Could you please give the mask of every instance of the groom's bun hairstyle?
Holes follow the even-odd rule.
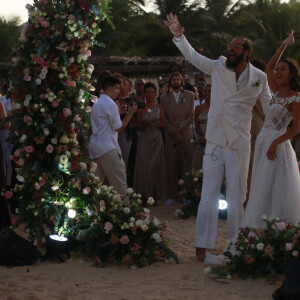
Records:
[[[288,64],[290,72],[290,85],[292,89],[296,91],[300,91],[300,75],[299,66],[297,62],[297,61],[289,59],[285,59],[280,62],[284,62]]]

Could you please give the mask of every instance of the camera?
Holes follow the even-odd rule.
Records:
[[[140,101],[137,99],[132,97],[128,97],[124,99],[126,104],[128,105],[126,106],[133,104],[131,103],[136,103],[137,107],[137,109],[144,109],[145,107],[145,102]]]

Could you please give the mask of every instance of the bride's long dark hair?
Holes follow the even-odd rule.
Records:
[[[298,63],[294,60],[289,59],[285,59],[280,62],[284,62],[288,64],[290,72],[291,77],[290,80],[290,85],[292,89],[296,91],[300,91],[300,72]]]

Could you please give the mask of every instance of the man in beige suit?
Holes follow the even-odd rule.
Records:
[[[172,205],[178,194],[178,181],[184,174],[184,172],[190,169],[192,165],[193,145],[191,142],[193,138],[192,126],[194,115],[194,92],[183,90],[184,82],[182,75],[177,72],[171,74],[169,81],[169,91],[159,99],[165,110],[165,119],[166,123],[165,130],[165,147],[167,170],[167,194],[169,199],[165,202],[166,205]]]

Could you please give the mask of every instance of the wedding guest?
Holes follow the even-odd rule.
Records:
[[[6,123],[1,129],[0,127],[0,142],[2,146],[3,157],[6,180],[5,184],[6,186],[10,186],[12,182],[12,176],[13,172],[12,163],[10,159],[11,151],[12,153],[13,145],[8,141],[9,133],[10,123]],[[7,115],[11,115],[13,109],[12,108],[13,105],[9,95],[9,83],[5,83],[2,88],[2,92],[3,96],[0,99],[0,100],[4,105],[5,112],[6,118]],[[1,119],[4,118],[4,114],[2,112]]]
[[[134,179],[134,190],[142,195],[145,201],[149,197],[154,197],[156,203],[160,203],[166,200],[165,163],[164,146],[160,128],[164,127],[164,107],[156,102],[157,89],[154,83],[149,82],[145,84],[144,90],[146,105],[144,109],[139,109],[137,112],[137,127],[140,132],[137,149]]]
[[[196,255],[200,261],[204,261],[206,254],[206,248],[214,249],[217,233],[219,196],[224,175],[226,176],[226,197],[229,201],[227,222],[228,224],[229,238],[235,238],[243,215],[243,204],[245,200],[247,187],[247,180],[250,152],[250,130],[252,114],[252,109],[258,98],[266,105],[272,99],[267,83],[266,74],[253,66],[249,62],[252,50],[252,42],[245,38],[237,37],[232,40],[227,47],[227,57],[220,56],[218,60],[212,60],[196,52],[188,42],[184,35],[184,29],[180,24],[176,15],[169,14],[164,22],[169,28],[174,37],[173,41],[187,59],[195,66],[211,76],[212,83],[211,100],[206,131],[206,145],[203,166],[204,175],[200,203],[198,209],[194,242],[196,250]]]
[[[2,195],[0,195],[0,230],[3,228],[11,226],[11,222],[9,210],[7,199]],[[2,190],[6,185],[5,164],[4,157],[2,149],[2,143],[0,143],[0,190]],[[0,121],[7,117],[7,116],[4,104],[0,100]],[[2,126],[5,128],[9,128],[10,127],[10,123],[6,123]]]
[[[266,67],[266,71],[270,88],[272,92],[272,100],[268,108],[263,126],[256,140],[252,176],[249,199],[243,220],[242,226],[253,226],[262,227],[266,224],[261,221],[262,214],[268,218],[274,218],[278,217],[282,220],[293,223],[298,224],[300,220],[300,176],[296,156],[289,140],[300,132],[300,72],[297,62],[287,59],[280,61],[281,56],[287,47],[294,43],[294,31],[292,30],[271,59]],[[293,121],[292,126],[288,127],[291,121]]]
[[[123,159],[125,164],[126,169],[126,173],[127,172],[129,156],[132,142],[133,130],[134,125],[135,127],[135,121],[133,117],[131,120],[125,128],[118,136],[118,142],[120,146]],[[128,89],[126,89],[126,79],[122,74],[118,73],[113,73],[114,76],[118,78],[121,82],[120,86],[119,93],[116,98],[120,105],[125,105],[129,106],[129,105],[125,100],[127,96],[128,98]],[[122,120],[126,115],[126,112],[120,116]]]
[[[112,76],[106,76],[102,83],[103,91],[97,102],[93,105],[91,113],[92,134],[88,145],[89,157],[97,163],[97,169],[95,173],[100,179],[103,182],[106,178],[109,184],[113,186],[120,195],[125,195],[127,187],[125,165],[122,156],[120,147],[117,140],[119,132],[122,132],[131,119],[137,108],[136,104],[134,103],[128,107],[127,113],[126,111],[125,105],[120,105],[114,101],[120,92],[121,81],[117,78]],[[121,121],[120,114],[127,114]]]
[[[193,138],[192,126],[194,115],[194,92],[184,90],[184,81],[182,75],[177,72],[171,74],[169,81],[169,92],[161,97],[161,103],[164,108],[166,124],[165,129],[165,150],[167,170],[167,192],[168,200],[164,203],[167,205],[172,205],[178,196],[178,180],[183,177],[185,172],[191,169],[192,165],[193,147],[191,142]]]
[[[144,91],[145,82],[144,79],[140,78],[137,78],[135,81],[134,85],[135,93],[134,98],[138,99],[140,101],[145,102],[145,98]]]

